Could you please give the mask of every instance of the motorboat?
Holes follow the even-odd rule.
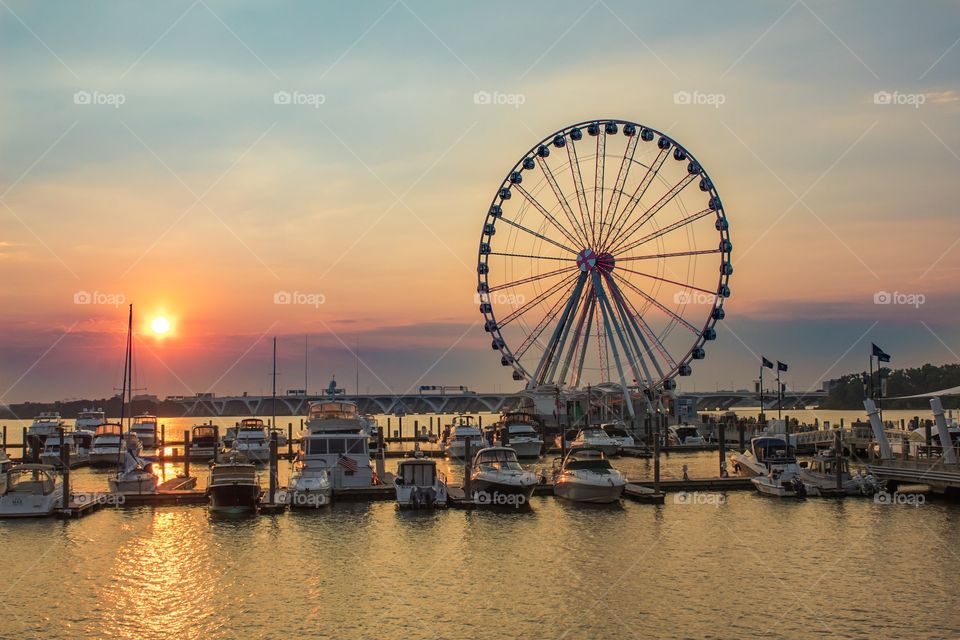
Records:
[[[68,467],[73,468],[89,464],[91,451],[95,434],[91,431],[80,430],[64,433],[64,442],[70,445]],[[40,459],[41,463],[57,467],[61,467],[61,440],[59,436],[47,438]]]
[[[93,432],[99,426],[107,422],[104,410],[102,408],[96,409],[91,408],[80,411],[75,421],[75,428],[78,430],[87,430]]]
[[[287,502],[292,509],[320,508],[329,505],[332,499],[332,487],[329,470],[324,463],[315,461],[314,464],[306,464],[298,460],[294,465],[294,470],[289,482],[287,493]]]
[[[494,430],[494,441],[501,445],[512,448],[519,458],[540,458],[544,442],[540,434],[542,430],[542,423],[534,414],[516,412],[504,414]]]
[[[124,438],[125,451],[123,461],[117,472],[116,476],[110,478],[108,482],[111,493],[126,494],[155,494],[157,490],[157,477],[153,472],[152,464],[144,460],[141,456],[143,447],[137,435],[130,431]]]
[[[513,449],[507,447],[495,446],[480,449],[474,457],[471,469],[472,497],[475,504],[495,506],[521,506],[528,503],[538,482],[535,474],[522,468]]]
[[[52,436],[56,436],[62,431],[70,431],[65,422],[58,412],[40,412],[33,420],[27,431],[27,444],[33,453],[39,454],[42,451],[47,439]]]
[[[636,443],[633,437],[628,431],[622,422],[616,422],[612,423],[606,423],[601,425],[601,429],[606,432],[608,436],[619,444],[621,448],[626,447],[634,447]]]
[[[53,466],[38,464],[22,464],[13,466],[4,473],[5,481],[0,498],[0,518],[50,516],[56,508],[62,504],[63,494],[63,485]]]
[[[131,430],[138,438],[144,448],[151,449],[156,447],[158,442],[157,433],[157,429],[158,421],[156,416],[147,413],[134,416]]]
[[[587,428],[578,432],[576,437],[569,445],[571,449],[580,448],[596,449],[601,451],[608,456],[619,455],[622,446],[602,429],[598,428]]]
[[[217,455],[219,447],[218,429],[212,425],[198,425],[191,428],[191,441],[190,458],[195,459],[208,461],[214,459]]]
[[[123,457],[123,426],[118,423],[106,423],[97,427],[90,452],[90,465],[98,467],[115,467],[119,465]]]
[[[773,436],[758,436],[751,439],[749,448],[742,452],[734,452],[728,455],[728,460],[734,473],[743,477],[753,477],[766,474],[768,470],[768,460],[776,459],[787,454],[787,443],[783,437]]]
[[[5,450],[0,449],[0,496],[6,491],[7,483],[7,472],[14,466],[14,462],[10,459]]]
[[[604,452],[598,449],[580,448],[572,450],[564,459],[555,461],[554,476],[554,495],[575,502],[594,503],[612,503],[621,500],[627,481],[626,475],[612,467]]]
[[[669,426],[667,432],[668,444],[678,447],[689,446],[702,446],[706,444],[706,440],[695,426],[683,425]]]
[[[766,457],[767,473],[751,478],[752,485],[763,495],[778,497],[806,497],[808,491],[801,476],[801,469],[794,454],[793,446],[775,451],[775,455]]]
[[[212,464],[210,480],[207,490],[211,511],[226,513],[238,513],[256,511],[260,503],[262,491],[259,482],[256,465],[237,452],[231,451]]]
[[[414,508],[412,509],[443,507],[447,506],[447,488],[445,476],[438,471],[436,461],[422,457],[409,458],[398,462],[395,484],[397,505],[401,508]]]
[[[269,434],[263,420],[258,418],[243,418],[237,426],[231,449],[244,455],[249,461],[264,463],[269,462],[270,450],[270,443]]]
[[[308,410],[307,430],[301,434],[297,463],[303,471],[327,471],[333,490],[367,487],[375,484],[369,448],[369,439],[360,420],[355,403],[344,401],[321,401],[311,403]]]
[[[470,442],[471,451],[478,451],[488,444],[479,428],[473,424],[473,416],[458,416],[446,430],[442,448],[445,454],[449,457],[463,459],[465,454],[466,442]]]
[[[836,456],[832,449],[816,454],[812,459],[800,463],[800,476],[811,495],[840,493],[853,496],[859,495],[870,496],[878,492],[881,488],[881,483],[871,474],[865,474],[858,470],[856,474],[851,474],[849,470],[849,462],[847,458]],[[839,470],[840,486],[836,485]]]

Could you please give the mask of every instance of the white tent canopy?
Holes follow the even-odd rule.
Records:
[[[960,386],[934,391],[926,393],[913,395],[883,398],[887,400],[912,399],[937,397],[942,396],[947,396],[960,395]]]

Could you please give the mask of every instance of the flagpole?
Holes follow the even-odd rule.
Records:
[[[782,389],[780,381],[780,363],[781,362],[777,361],[777,385],[778,407],[778,420],[782,420],[782,414],[781,416],[782,408]]]
[[[761,360],[760,377],[760,404],[759,419],[760,427],[763,428],[764,422],[764,407],[763,384],[763,370],[764,368],[763,363]]]
[[[870,373],[869,386],[869,396],[871,400],[874,399],[874,387],[873,364],[873,354],[871,353],[869,360],[869,369]]]

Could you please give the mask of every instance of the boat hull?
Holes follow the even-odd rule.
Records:
[[[521,483],[507,482],[476,477],[473,481],[474,489],[474,501],[478,504],[487,504],[495,506],[504,505],[510,506],[528,503],[536,486],[536,482],[528,483]]]
[[[621,499],[625,488],[625,484],[604,484],[581,482],[574,480],[560,480],[554,486],[554,493],[557,497],[576,502],[598,504],[607,504],[617,502]]]
[[[447,507],[447,497],[446,488],[440,485],[428,486],[421,487],[408,485],[396,485],[396,498],[398,507],[405,509],[419,509],[442,508]]]
[[[113,477],[108,480],[111,493],[136,495],[153,494],[157,493],[157,478],[151,474],[143,474],[143,477],[133,478],[119,478]]]
[[[122,455],[119,451],[115,450],[109,452],[95,451],[90,453],[90,465],[96,467],[115,467],[119,465],[122,459]]]
[[[805,497],[807,494],[805,489],[799,490],[793,483],[775,482],[770,482],[768,478],[764,477],[756,477],[751,480],[754,486],[761,495],[773,497]],[[798,486],[803,487],[802,483]]]
[[[260,500],[261,490],[258,484],[238,483],[213,484],[208,489],[210,500],[210,507],[212,511],[227,512],[236,512],[253,511],[257,509]]]
[[[62,486],[58,486],[51,494],[41,495],[10,493],[0,496],[0,518],[20,518],[43,517],[52,515],[56,507],[61,506],[63,494]]]
[[[542,441],[532,440],[522,441],[511,440],[507,446],[515,451],[518,458],[538,458],[541,456],[542,446],[543,445]]]

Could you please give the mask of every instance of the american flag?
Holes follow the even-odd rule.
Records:
[[[358,467],[357,462],[353,459],[345,455],[341,454],[338,459],[337,464],[351,474],[358,471]]]

